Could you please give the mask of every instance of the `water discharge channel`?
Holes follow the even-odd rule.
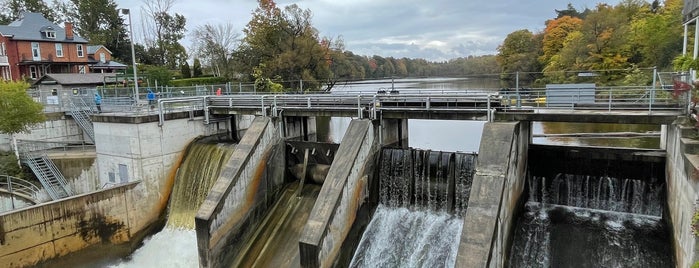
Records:
[[[190,144],[181,163],[175,179],[170,201],[167,223],[164,229],[145,240],[143,246],[138,249],[126,259],[110,266],[111,267],[199,267],[198,259],[196,237],[194,229],[194,218],[199,207],[203,202],[218,176],[222,168],[231,156],[236,145],[228,143],[207,142],[202,140]]]
[[[459,241],[463,223],[461,217],[466,210],[472,181],[476,158],[475,154],[457,153],[408,149],[383,149],[379,171],[379,204],[359,243],[349,267],[454,267]]]
[[[669,239],[670,235],[662,215],[664,199],[664,187],[662,183],[654,180],[646,181],[638,179],[622,179],[604,176],[559,174],[552,179],[534,176],[528,179],[529,196],[521,216],[516,224],[515,236],[511,251],[509,267],[674,267]]]

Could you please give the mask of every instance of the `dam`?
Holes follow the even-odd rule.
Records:
[[[647,233],[659,239],[622,245],[650,250],[649,260],[638,260],[640,264],[682,267],[694,259],[693,248],[684,246],[691,237],[685,227],[687,195],[672,195],[685,186],[691,161],[683,159],[695,150],[678,116],[660,113],[635,119],[638,124],[665,123],[668,130],[662,135],[666,149],[648,150],[612,150],[604,148],[541,146],[532,144],[531,121],[552,120],[554,114],[526,114],[513,110],[488,108],[488,96],[482,106],[450,114],[438,106],[447,104],[430,99],[430,117],[454,120],[473,118],[492,120],[485,124],[478,153],[421,150],[408,147],[407,118],[417,112],[410,106],[422,100],[411,96],[410,104],[398,105],[389,101],[369,108],[343,107],[302,107],[278,98],[275,106],[248,107],[243,104],[227,106],[229,99],[212,97],[205,110],[185,112],[177,116],[155,113],[133,117],[105,114],[94,117],[98,164],[106,166],[116,163],[115,168],[102,170],[105,181],[120,176],[120,162],[133,169],[129,178],[142,178],[141,182],[117,183],[99,193],[114,195],[127,202],[122,210],[133,225],[105,235],[102,243],[119,243],[115,236],[139,241],[138,231],[153,224],[170,225],[173,213],[189,210],[182,221],[193,223],[198,263],[201,267],[249,266],[316,267],[346,266],[363,267],[382,263],[376,256],[393,256],[386,265],[399,264],[411,267],[445,266],[450,267],[519,267],[517,263],[532,263],[544,259],[555,265],[565,252],[534,252],[534,260],[517,255],[521,248],[552,247],[558,240],[557,235],[571,230],[532,223],[548,219],[560,225],[572,226],[564,220],[606,219],[601,227],[589,222],[571,229],[602,228]],[[187,148],[196,135],[188,137],[172,130],[184,128],[235,140],[229,155],[213,162],[210,152],[196,158]],[[316,122],[321,116],[308,116],[315,113],[351,114],[352,120],[338,145],[313,141]],[[188,176],[206,189],[198,201],[184,201],[196,207],[176,210],[176,198],[188,194],[176,192],[186,165],[212,171],[207,162],[220,167],[218,172]],[[534,160],[570,159],[584,151],[590,166],[605,163],[606,176],[582,171],[578,164],[552,161],[543,164]],[[30,207],[15,212],[2,214],[4,234],[17,233],[29,227],[18,227],[8,224],[17,213],[29,213],[38,208]],[[19,268],[19,260],[11,258],[28,246],[19,246],[0,257]],[[132,138],[125,127],[136,133],[155,132],[159,138],[146,141]],[[90,209],[111,220],[105,204]],[[138,211],[146,211],[154,220],[137,220]],[[537,225],[548,229],[540,240],[521,237],[538,237]],[[97,199],[89,193],[78,197],[96,204]],[[292,167],[301,167],[301,176],[292,172]],[[565,120],[582,121],[599,117],[571,119],[566,116]],[[628,114],[620,114],[617,120],[629,120]],[[387,112],[375,116],[378,106]],[[613,218],[631,214],[631,220]],[[624,170],[630,174],[614,174],[614,170]],[[652,178],[641,177],[638,173],[653,174]],[[642,170],[638,166],[653,166],[652,170]],[[614,120],[614,116],[606,115],[604,122]],[[190,157],[197,162],[183,165]],[[323,172],[322,180],[312,177]],[[625,239],[630,233],[612,239]],[[184,186],[187,192],[197,187]],[[203,177],[213,177],[207,184]],[[394,237],[406,238],[396,243]],[[391,244],[405,245],[395,249]],[[603,244],[601,240],[587,243]],[[547,216],[536,218],[544,211]]]

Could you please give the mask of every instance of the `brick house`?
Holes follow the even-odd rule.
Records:
[[[54,73],[89,73],[88,65],[89,61],[87,53],[87,40],[74,34],[72,23],[66,22],[63,28],[49,21],[39,13],[24,12],[19,20],[6,25],[0,25],[0,78],[6,80],[19,80],[27,78],[34,80],[38,79],[45,74]]]
[[[97,73],[114,73],[119,72],[124,73],[127,68],[127,65],[112,60],[112,52],[102,45],[91,45],[87,46],[87,50],[89,65],[90,72]]]

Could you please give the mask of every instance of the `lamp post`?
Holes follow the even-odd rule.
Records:
[[[137,67],[136,62],[134,45],[133,30],[131,17],[129,9],[120,9],[122,14],[124,15],[128,15],[129,21],[129,35],[131,47],[131,53],[133,68],[134,88],[134,92],[135,104],[138,104],[139,98],[139,88],[137,74]]]

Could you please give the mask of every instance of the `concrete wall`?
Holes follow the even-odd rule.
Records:
[[[301,267],[332,267],[340,253],[340,249],[350,230],[357,216],[358,211],[362,205],[368,198],[368,177],[372,171],[375,164],[375,157],[380,147],[377,132],[371,121],[367,120],[353,120],[350,124],[331,166],[323,186],[302,233],[299,243],[299,248],[301,256]]]
[[[127,122],[114,122],[117,118],[102,117],[93,121],[95,132],[95,143],[97,159],[97,175],[100,187],[106,185],[135,181],[143,182],[134,190],[140,195],[142,214],[148,224],[156,220],[165,208],[171,191],[177,166],[187,145],[196,137],[212,135],[218,132],[215,124],[205,125],[201,117],[191,121],[187,118],[168,120],[162,127],[158,126],[157,118],[137,123]]]
[[[380,129],[381,144],[388,146],[397,146],[403,148],[409,148],[408,139],[408,135],[409,131],[408,126],[408,119],[382,119]]]
[[[526,122],[519,123],[487,123],[484,128],[479,151],[478,161],[471,190],[468,208],[464,217],[464,223],[455,267],[504,267],[508,254],[510,238],[513,232],[514,214],[524,189],[525,175],[527,163],[527,155],[530,133],[530,123]]]
[[[699,260],[696,246],[699,241],[692,231],[691,225],[693,215],[697,209],[696,201],[699,197],[699,149],[699,142],[685,137],[696,135],[696,131],[690,123],[684,128],[685,123],[683,119],[679,119],[668,128],[667,147],[666,177],[668,210],[664,217],[669,217],[671,223],[673,240],[675,253],[676,267],[689,267]]]
[[[130,183],[102,191],[84,195],[75,196],[64,200],[46,203],[40,205],[5,213],[0,215],[0,263],[4,267],[27,267],[86,248],[92,245],[107,243],[119,244],[130,240],[141,229],[133,227],[141,224],[141,212],[137,204],[140,202],[140,197],[131,191],[138,183]]]
[[[316,132],[316,124],[315,117],[284,117],[284,126],[283,124],[284,132],[284,137],[289,138],[306,141],[317,141]]]
[[[233,254],[237,253],[241,243],[251,236],[256,224],[262,219],[275,199],[275,190],[280,189],[283,182],[283,168],[271,171],[268,166],[274,163],[283,165],[283,159],[285,146],[281,141],[279,123],[272,119],[264,117],[257,117],[248,129],[236,148],[230,159],[222,170],[218,178],[198,212],[195,220],[200,267],[225,267]]]
[[[46,113],[47,120],[44,122],[31,127],[29,132],[15,134],[15,138],[19,140],[59,141],[81,141],[85,140],[82,130],[72,118],[63,114],[65,113]],[[5,151],[12,151],[10,136],[6,134],[0,134],[0,150]]]

